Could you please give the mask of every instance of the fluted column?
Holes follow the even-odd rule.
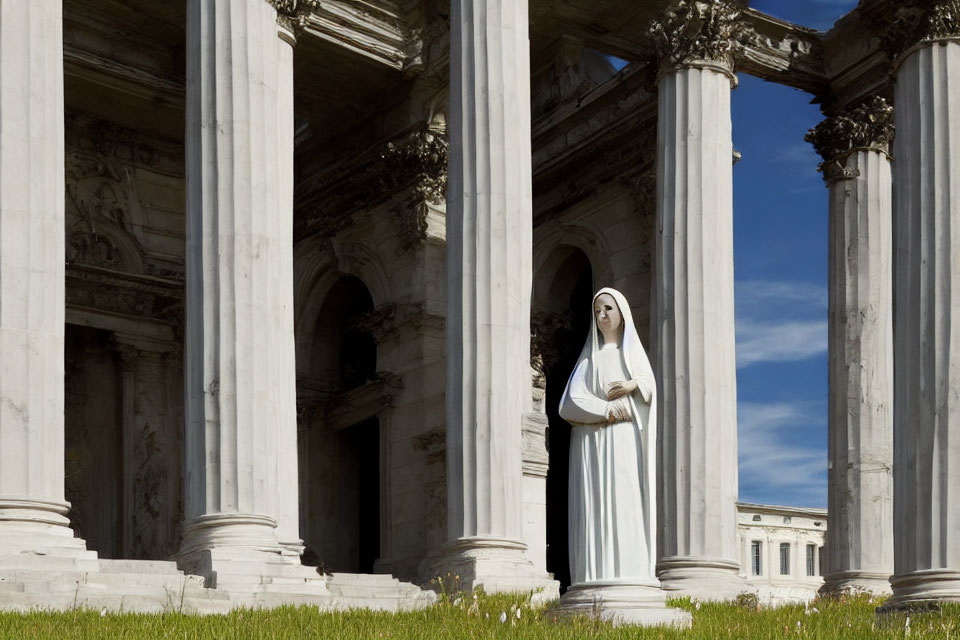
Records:
[[[869,592],[880,595],[890,593],[889,579],[893,571],[893,439],[892,176],[888,147],[893,135],[893,111],[882,98],[875,97],[848,111],[828,118],[806,136],[825,160],[820,168],[830,189],[829,372],[828,509],[831,522],[826,537],[829,570],[820,593],[828,594]]]
[[[741,576],[737,537],[738,463],[734,308],[731,86],[735,83],[731,55],[743,32],[737,8],[724,0],[701,3],[680,3],[650,29],[661,58],[658,85],[657,256],[653,318],[659,399],[661,468],[659,493],[661,526],[658,573],[664,588],[701,599],[732,599],[746,587]],[[687,35],[691,24],[702,24],[700,33]]]
[[[934,19],[921,22],[920,43],[906,49],[898,58],[896,70],[894,168],[895,191],[893,232],[894,292],[894,522],[895,570],[890,607],[925,601],[960,600],[960,370],[960,277],[960,111],[960,17],[945,2],[926,10]]]
[[[282,329],[287,336],[279,343],[282,348],[278,353],[279,395],[280,419],[278,433],[278,457],[280,461],[278,485],[278,538],[286,554],[299,558],[304,548],[299,529],[299,463],[296,406],[296,378],[293,297],[294,282],[293,265],[294,145],[294,81],[293,58],[296,41],[296,15],[281,15],[278,23],[280,37],[275,40],[278,48],[277,71],[278,126],[276,143],[277,147],[278,189],[279,202],[276,219],[279,234],[278,243],[278,285],[275,291]]]
[[[532,282],[532,192],[528,8],[526,0],[451,0],[450,113],[450,149],[447,218],[447,342],[446,437],[448,542],[424,564],[425,578],[448,573],[460,576],[460,585],[468,589],[481,584],[489,591],[528,590],[542,585],[556,593],[557,587],[525,558],[522,527],[522,423],[529,391],[530,301]]]
[[[61,0],[0,0],[0,545],[6,554],[28,551],[75,554],[83,551],[84,541],[74,538],[66,517],[69,507],[64,498],[64,255],[64,122]]]
[[[207,575],[218,572],[218,563],[238,557],[276,561],[283,551],[278,539],[280,465],[295,464],[295,419],[292,344],[291,212],[286,202],[290,187],[281,186],[282,167],[290,162],[287,136],[277,137],[282,107],[289,110],[289,57],[278,38],[277,10],[265,0],[187,0],[187,110],[186,135],[187,191],[187,282],[185,372],[186,402],[185,529],[179,563],[189,570]]]

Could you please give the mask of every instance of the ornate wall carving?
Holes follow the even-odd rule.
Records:
[[[280,25],[295,33],[301,31],[306,24],[308,16],[311,12],[319,8],[320,4],[320,0],[267,0],[267,2],[277,10],[277,20]]]

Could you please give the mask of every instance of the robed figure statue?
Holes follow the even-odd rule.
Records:
[[[634,324],[629,304],[619,291],[605,287],[594,296],[591,328],[577,364],[569,380],[560,405],[560,416],[572,425],[569,472],[569,550],[572,584],[630,582],[634,584],[658,585],[655,576],[656,550],[656,386],[652,369]]]

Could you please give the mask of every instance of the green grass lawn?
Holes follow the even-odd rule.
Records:
[[[582,619],[555,621],[549,609],[531,609],[524,598],[497,596],[443,597],[437,605],[420,612],[393,614],[359,611],[322,614],[308,608],[287,608],[270,611],[240,611],[221,616],[104,614],[94,611],[58,613],[0,614],[0,638],[32,639],[45,638],[65,640],[99,638],[124,639],[250,639],[443,638],[503,638],[555,640],[617,638],[749,639],[784,638],[960,638],[960,606],[949,606],[939,613],[911,614],[895,614],[877,620],[874,611],[876,603],[862,597],[844,601],[819,601],[806,610],[802,605],[758,610],[748,606],[705,604],[699,607],[685,600],[672,603],[693,612],[693,630],[684,631],[611,626]]]

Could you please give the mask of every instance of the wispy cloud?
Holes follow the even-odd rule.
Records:
[[[737,321],[737,364],[738,368],[761,362],[786,362],[802,360],[825,353],[827,349],[827,321],[813,321],[780,323],[774,324]]]
[[[803,360],[825,353],[827,349],[827,290],[823,287],[807,283],[776,281],[742,281],[737,283],[737,311],[736,324],[738,369],[760,362],[786,362]]]
[[[796,437],[800,431],[810,436],[822,433],[824,425],[823,412],[807,404],[796,402],[758,403],[741,401],[738,406],[740,495],[743,501],[800,503],[810,506],[825,506],[827,457],[824,444],[817,445],[815,437]]]

